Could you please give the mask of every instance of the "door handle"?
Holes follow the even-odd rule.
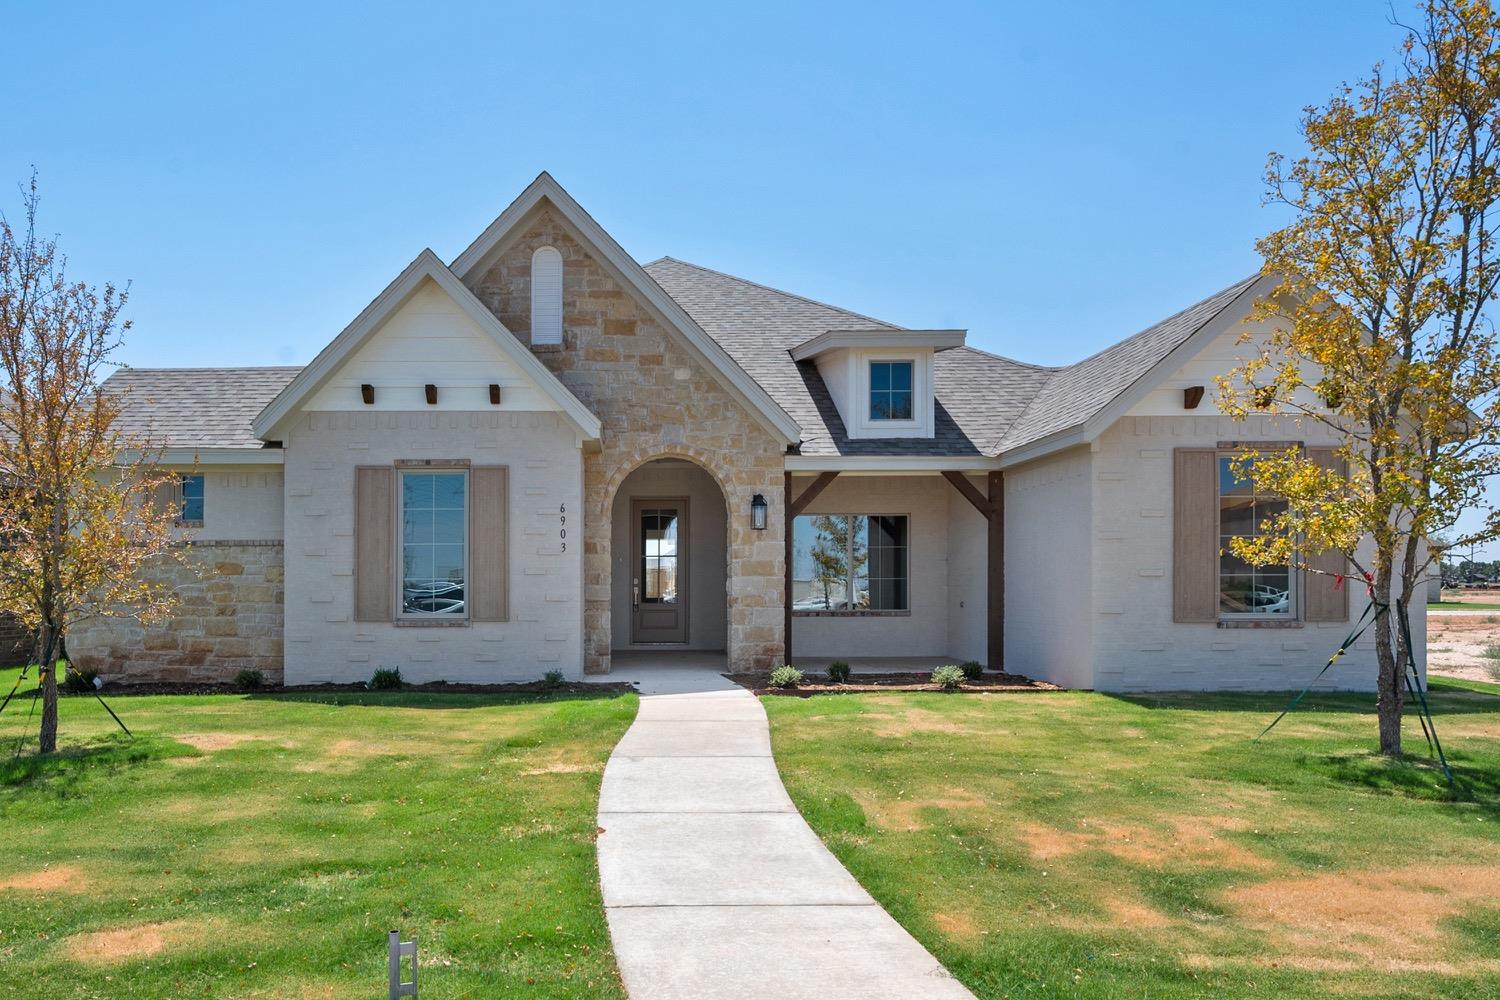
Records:
[[[639,579],[635,579],[632,586],[633,598],[633,606],[638,607],[640,602],[640,592]]]

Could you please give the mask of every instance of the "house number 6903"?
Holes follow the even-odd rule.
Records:
[[[566,504],[564,503],[559,505],[561,550],[563,552],[567,552],[567,544],[566,539],[567,535],[566,526],[567,521],[566,512]]]

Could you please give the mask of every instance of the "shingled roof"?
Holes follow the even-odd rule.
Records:
[[[103,391],[121,395],[123,403],[117,427],[130,438],[149,441],[153,447],[186,448],[259,448],[264,445],[251,431],[251,421],[297,375],[301,367],[147,369],[123,368],[111,375],[103,384]]]
[[[903,327],[672,258],[661,258],[643,268],[802,428],[801,454],[809,456],[887,456],[991,457],[1086,423],[1249,290],[1259,276],[1249,277],[1076,364],[1057,368],[1032,365],[964,346],[935,353],[935,438],[851,439],[814,362],[794,362],[790,349],[828,330],[855,328],[901,331]],[[125,433],[165,448],[261,448],[251,422],[302,370],[298,367],[261,368],[121,369],[106,381],[104,390],[125,396],[120,426]]]
[[[1000,451],[1019,447],[1063,430],[1082,425],[1150,371],[1180,345],[1225,310],[1261,277],[1256,273],[1094,355],[1072,365],[1055,369],[1022,415],[1011,426],[1000,442]]]
[[[991,454],[1011,422],[1018,417],[1044,381],[1049,370],[967,348],[937,352],[935,370],[937,401],[934,438],[851,439],[813,361],[793,362],[790,349],[828,330],[856,327],[900,331],[903,327],[696,265],[667,257],[645,265],[645,270],[669,295],[797,420],[802,429],[802,455],[910,455],[981,456]]]
[[[990,457],[1086,422],[1246,291],[1259,277],[1253,275],[1079,363],[1057,368],[1032,365],[967,347],[935,353],[936,422],[934,438],[851,439],[813,362],[794,363],[788,350],[823,332],[856,324],[897,331],[903,327],[668,257],[645,265],[646,272],[798,421],[804,431],[800,454],[834,456],[910,455]]]

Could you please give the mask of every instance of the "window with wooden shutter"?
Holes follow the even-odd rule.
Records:
[[[1178,622],[1216,622],[1218,617],[1218,454],[1216,449],[1179,448],[1174,451],[1173,510],[1173,621]]]
[[[394,541],[393,488],[396,472],[390,467],[359,467],[355,469],[354,582],[354,621],[385,622],[391,620],[394,602],[394,580],[393,563]]]
[[[470,470],[471,496],[470,514],[471,588],[471,620],[479,622],[502,622],[508,619],[508,468],[495,466],[476,466]]]
[[[1349,570],[1344,554],[1335,550],[1307,557],[1305,561],[1310,571],[1303,573],[1304,612],[1306,620],[1312,622],[1347,622],[1349,615],[1349,586],[1337,586],[1337,574],[1347,574]],[[1333,448],[1309,447],[1306,452],[1309,460],[1324,468],[1338,471],[1341,475],[1346,474],[1347,464]]]

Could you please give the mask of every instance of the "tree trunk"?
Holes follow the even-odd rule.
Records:
[[[1395,638],[1398,628],[1398,613],[1391,600],[1391,580],[1389,572],[1379,572],[1376,579],[1374,600],[1390,609],[1376,622],[1376,646],[1378,667],[1377,690],[1377,706],[1380,753],[1389,756],[1400,756],[1402,752],[1401,737],[1401,723],[1404,706],[1404,690],[1402,684],[1402,667]]]
[[[41,683],[42,712],[39,742],[39,753],[54,753],[57,747],[58,719],[58,688],[56,672],[56,633],[51,627],[44,625],[40,631],[38,646],[39,679]]]

